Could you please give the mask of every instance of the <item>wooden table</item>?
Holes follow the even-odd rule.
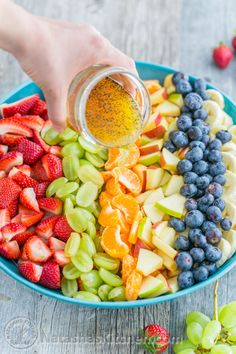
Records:
[[[228,44],[236,26],[235,20],[236,4],[235,0],[77,0],[18,0],[17,2],[35,14],[75,21],[89,22],[94,25],[118,47],[136,59],[156,62],[175,67],[202,77],[206,77],[236,100],[236,60],[233,61],[228,69],[224,71],[218,69],[211,63],[211,50],[222,39]],[[144,353],[139,347],[138,339],[139,329],[150,323],[159,323],[169,330],[173,342],[184,336],[184,318],[189,311],[197,309],[211,315],[213,308],[213,285],[196,293],[172,302],[141,308],[126,310],[102,310],[85,308],[64,303],[39,295],[19,284],[1,272],[0,277],[0,353],[5,354],[65,354],[80,353],[113,354]],[[14,58],[5,53],[0,52],[0,97],[25,79]],[[234,269],[220,281],[219,293],[221,304],[235,299],[236,278]],[[17,345],[28,349],[15,350]],[[12,338],[12,332],[16,334],[16,338]],[[167,353],[173,353],[172,348]],[[25,338],[29,338],[28,344]]]

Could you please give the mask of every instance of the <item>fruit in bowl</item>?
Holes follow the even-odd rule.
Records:
[[[51,289],[60,289],[65,296],[93,302],[133,300],[156,297],[183,289],[205,280],[236,251],[235,240],[236,209],[234,200],[236,171],[235,164],[235,130],[231,119],[224,111],[224,98],[218,91],[206,90],[204,82],[198,79],[192,86],[187,76],[181,73],[166,75],[163,86],[155,80],[146,82],[153,104],[151,117],[137,143],[127,149],[121,148],[106,149],[90,143],[68,126],[60,135],[53,128],[47,116],[46,104],[36,94],[17,102],[1,105],[0,138],[0,197],[1,232],[0,243],[0,256],[17,261],[19,272],[30,281]]]

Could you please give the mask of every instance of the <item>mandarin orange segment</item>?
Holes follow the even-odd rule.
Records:
[[[139,205],[135,198],[130,195],[121,194],[116,196],[112,199],[112,206],[117,208],[123,212],[126,220],[128,224],[132,224],[135,217],[139,210]]]
[[[110,171],[102,171],[100,172],[103,178],[105,183],[112,177],[112,172]]]
[[[129,190],[132,194],[136,195],[140,194],[140,193],[142,189],[141,181],[140,180],[136,173],[129,169],[125,167],[117,167],[113,169],[113,174],[116,180],[119,182]]]
[[[121,271],[122,275],[122,279],[125,284],[130,274],[136,267],[136,263],[135,258],[128,254],[127,255],[123,257],[122,262],[122,269]]]
[[[129,253],[129,248],[126,243],[123,242],[120,236],[120,225],[116,225],[112,227],[106,227],[103,232],[102,235],[101,241],[101,245],[104,251],[112,257],[117,258],[122,258]]]
[[[119,224],[120,218],[120,211],[111,207],[110,203],[107,203],[101,210],[98,219],[99,224],[103,226],[103,227],[112,226]]]
[[[149,92],[149,94],[151,94],[157,91],[161,88],[161,86],[158,80],[148,80],[144,81],[144,83]]]
[[[140,156],[140,152],[139,149],[135,143],[128,148],[110,148],[109,150],[107,163],[106,161],[105,165],[105,169],[107,170],[111,170],[116,167],[122,166],[129,167],[133,167],[137,162]]]
[[[129,237],[129,241],[131,244],[135,244],[137,240],[138,234],[138,229],[140,222],[142,219],[142,212],[140,211],[138,211],[134,219],[130,230]]]
[[[126,282],[125,295],[127,300],[129,301],[136,300],[138,297],[139,291],[141,287],[143,277],[136,269],[132,271],[128,277]]]
[[[106,170],[110,170],[119,165],[119,161],[121,158],[123,153],[122,149],[118,148],[109,148],[108,153],[108,159],[105,164],[105,168]]]
[[[105,188],[107,192],[113,196],[120,195],[118,194],[125,193],[125,188],[113,177],[109,179],[106,184],[106,188]]]
[[[108,193],[109,192],[104,191],[102,192],[101,193],[99,197],[99,201],[100,205],[102,208],[106,205],[112,202],[112,200],[113,196]]]
[[[120,217],[119,220],[119,224],[121,227],[121,232],[124,233],[128,235],[130,231],[130,226],[126,221],[124,214],[119,210],[115,209],[119,212]]]

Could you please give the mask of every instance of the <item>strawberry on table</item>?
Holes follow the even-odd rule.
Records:
[[[65,242],[62,241],[54,237],[50,237],[48,240],[48,245],[51,250],[53,253],[57,251],[64,250],[65,246]]]
[[[5,154],[0,160],[0,170],[2,170],[6,172],[8,172],[13,168],[11,167],[22,165],[23,163],[23,154],[17,151],[12,151],[10,152]]]
[[[19,259],[21,254],[19,246],[17,242],[15,241],[11,241],[9,242],[5,242],[0,244],[0,255],[8,259],[15,260]]]
[[[54,259],[58,265],[63,267],[64,266],[69,263],[70,263],[70,259],[69,258],[65,256],[65,254],[63,250],[59,250],[55,252],[53,256],[54,256]]]
[[[51,197],[52,198],[42,198],[38,199],[38,204],[40,209],[44,210],[56,215],[60,215],[62,212],[62,208],[63,204],[61,200],[60,199]]]
[[[151,324],[147,326],[146,326],[143,331],[143,346],[145,350],[149,353],[154,353],[152,354],[163,352],[166,350],[169,345],[169,335],[166,329],[156,324]]]
[[[24,138],[23,138],[17,146],[16,148],[18,152],[21,152],[23,156],[24,163],[28,164],[32,164],[39,160],[43,155],[44,154],[44,150],[37,144],[31,141]]]
[[[231,49],[229,47],[222,43],[220,43],[218,47],[214,48],[213,53],[213,59],[216,65],[221,68],[223,69],[227,67],[231,61],[233,57],[233,53]]]
[[[60,289],[60,284],[61,278],[59,265],[54,261],[51,260],[49,261],[43,265],[43,270],[39,283],[44,286],[51,289]]]
[[[36,198],[42,198],[46,196],[46,192],[47,188],[50,183],[51,182],[42,182],[40,183],[36,183],[38,184],[34,187],[35,195],[36,193]]]
[[[26,242],[25,245],[25,249],[27,257],[32,261],[42,263],[40,262],[45,262],[52,256],[52,252],[51,251],[48,247],[41,239],[39,236],[33,235],[35,236],[31,236]]]
[[[21,187],[10,178],[8,177],[4,177],[0,179],[0,209],[4,209],[9,207],[12,202],[17,199],[21,191]]]
[[[26,231],[26,227],[23,224],[19,223],[10,223],[2,227],[1,231],[3,238],[4,236],[5,241],[9,241],[16,235],[22,233]]]
[[[68,223],[66,217],[64,216],[60,216],[62,217],[59,217],[56,223],[54,228],[54,232],[55,236],[59,238],[62,241],[66,242],[70,236],[71,232],[73,232],[73,230]]]
[[[18,113],[23,115],[27,114],[30,110],[36,103],[36,102],[40,100],[38,93],[33,95],[29,96],[15,102],[11,103],[5,103],[0,106],[0,111],[1,115],[3,118],[7,117],[11,117]]]
[[[40,211],[37,199],[36,198],[35,192],[33,188],[26,188],[22,190],[20,194],[20,202],[27,208],[34,211],[38,212]]]
[[[30,281],[35,283],[39,282],[40,278],[42,274],[43,267],[32,262],[25,260],[27,261],[23,261],[19,262],[18,267],[18,269],[22,276],[29,280]]]
[[[17,115],[13,117],[15,120],[23,124],[29,128],[34,130],[41,131],[42,128],[44,123],[44,120],[40,117],[36,115],[32,115],[20,116]]]
[[[5,118],[0,120],[0,129],[1,135],[12,133],[13,134],[18,134],[25,137],[32,137],[33,135],[33,131],[29,128],[27,127],[23,124],[15,120],[14,117],[9,117],[11,118]]]
[[[5,209],[0,209],[0,229],[4,226],[10,223],[11,219],[10,218],[10,214],[8,209],[7,208]]]
[[[21,205],[19,205],[19,213],[21,217],[21,223],[27,227],[29,227],[35,224],[41,220],[43,218],[44,214],[44,213],[40,211],[41,212],[36,212],[32,210],[30,210]]]
[[[20,187],[24,188],[31,187],[35,188],[38,184],[38,182],[17,168],[13,168],[10,172],[9,174],[9,178],[10,176],[14,182],[15,181]]]
[[[52,216],[47,218],[46,218],[40,222],[37,226],[35,230],[37,234],[45,239],[47,239],[53,235],[53,232],[55,225],[59,218],[58,216]]]
[[[0,135],[0,143],[9,146],[7,147],[12,147],[17,145],[23,137],[22,135],[6,134],[2,134],[4,135]]]
[[[43,156],[41,160],[42,162],[42,164],[45,170],[49,180],[53,180],[63,176],[63,173],[61,159],[58,157],[52,154],[47,154]]]

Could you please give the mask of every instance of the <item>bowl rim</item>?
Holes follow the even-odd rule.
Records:
[[[116,309],[141,307],[151,305],[156,305],[156,304],[173,300],[203,288],[220,278],[230,271],[236,264],[236,252],[226,263],[221,266],[217,272],[201,283],[196,284],[189,288],[177,291],[178,292],[163,295],[153,298],[143,299],[132,301],[110,302],[99,302],[83,301],[65,296],[60,292],[46,288],[35,283],[29,281],[18,273],[8,267],[3,262],[4,258],[0,257],[0,269],[16,281],[41,294],[52,298],[72,304],[89,307],[96,308]],[[145,67],[164,72],[167,74],[176,72],[177,70],[171,67],[161,65],[150,62],[142,61],[136,61],[137,67]],[[38,86],[28,79],[27,81],[18,86],[2,99],[0,101],[2,103],[9,99],[20,91],[28,86],[34,84],[34,90]],[[207,87],[215,89],[223,94],[223,95],[236,111],[236,105],[228,96],[211,84],[207,84]],[[189,75],[190,79],[193,80],[197,79],[197,76]]]

